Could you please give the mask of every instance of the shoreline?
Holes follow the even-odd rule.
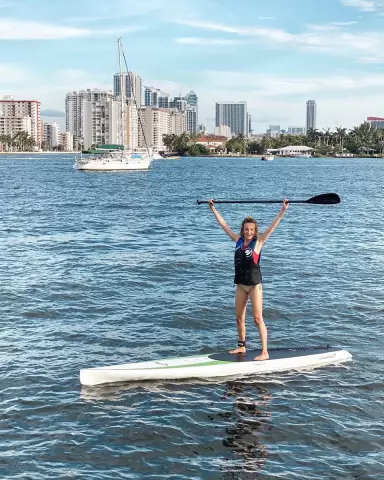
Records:
[[[46,154],[53,155],[72,154],[79,154],[82,152],[73,152],[75,151],[70,152],[64,151],[60,152],[54,151],[31,152],[26,151],[28,152],[0,152],[0,155],[42,155]]]

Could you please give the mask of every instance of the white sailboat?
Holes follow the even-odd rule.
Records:
[[[123,83],[122,67],[121,63],[122,55],[122,46],[121,37],[118,40],[119,64],[120,82],[120,121],[118,129],[122,144],[125,148],[107,152],[100,155],[93,155],[85,157],[76,158],[74,168],[78,170],[101,171],[130,170],[148,170],[154,157],[155,153],[148,148],[146,139],[146,135],[139,114],[138,119],[139,128],[142,128],[144,138],[146,146],[145,148],[135,148],[130,145],[126,146],[126,106],[125,87]],[[134,95],[132,82],[130,82],[131,94],[134,102],[130,106],[130,122],[132,130],[130,143],[133,144],[134,135],[133,134],[133,110],[135,107],[138,113],[139,106]]]

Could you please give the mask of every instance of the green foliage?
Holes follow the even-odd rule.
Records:
[[[330,128],[320,131],[316,129],[308,131],[306,135],[298,135],[282,134],[276,137],[264,135],[258,140],[249,141],[242,135],[235,136],[226,143],[225,148],[216,148],[217,153],[223,152],[235,154],[263,154],[269,149],[279,149],[290,145],[295,146],[301,145],[314,148],[314,155],[332,155],[346,151],[358,155],[367,156],[372,155],[383,155],[384,149],[384,130],[375,128],[370,123],[366,122],[350,130],[338,126],[334,132]],[[168,151],[183,155],[199,156],[211,154],[210,150],[195,142],[199,139],[186,133],[179,136],[172,134],[163,136],[164,143]]]
[[[4,151],[32,151],[36,145],[35,141],[32,137],[28,135],[28,133],[24,131],[20,131],[13,135],[0,135],[0,145],[2,145]]]

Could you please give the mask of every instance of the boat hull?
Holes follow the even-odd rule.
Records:
[[[273,349],[269,351],[271,359],[264,361],[254,361],[253,358],[261,352],[257,350],[250,350],[244,355],[230,355],[226,353],[179,358],[159,359],[161,360],[86,369],[80,370],[80,383],[85,386],[91,386],[119,382],[128,382],[150,380],[171,380],[201,378],[210,378],[232,376],[256,375],[293,370],[310,369],[332,364],[342,363],[351,360],[352,355],[345,350],[328,347],[309,347],[307,348]]]
[[[79,160],[75,162],[74,168],[77,170],[102,171],[131,170],[149,170],[151,163],[151,159],[143,158],[145,159],[109,159],[97,158],[99,159],[83,160]]]

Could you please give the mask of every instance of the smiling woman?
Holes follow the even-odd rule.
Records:
[[[244,354],[246,351],[246,334],[245,317],[248,300],[251,301],[253,319],[258,330],[261,342],[261,354],[256,356],[253,360],[260,361],[269,359],[267,340],[267,330],[264,322],[262,310],[262,279],[260,269],[260,265],[261,251],[263,246],[280,222],[288,208],[288,200],[284,200],[280,211],[271,224],[263,233],[259,233],[256,220],[252,217],[246,217],[242,222],[240,234],[235,234],[216,209],[214,205],[214,200],[209,200],[209,207],[213,213],[217,221],[224,231],[236,244],[235,251],[235,276],[234,283],[236,284],[235,305],[236,320],[238,336],[238,347],[228,353],[233,354]]]

